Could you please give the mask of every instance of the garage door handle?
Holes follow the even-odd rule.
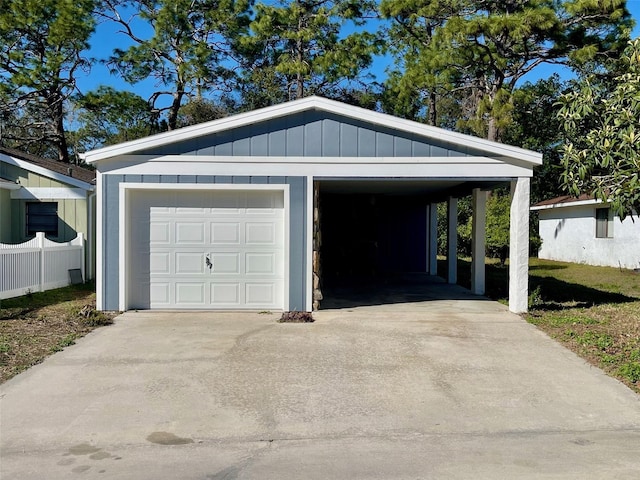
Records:
[[[209,270],[212,270],[213,264],[211,261],[210,256],[210,254],[207,254],[205,257],[205,263]]]

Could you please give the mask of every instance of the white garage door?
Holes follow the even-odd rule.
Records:
[[[153,309],[205,309],[209,308],[228,309],[280,309],[284,308],[285,268],[285,230],[283,191],[269,191],[205,190],[193,192],[186,191],[156,192],[145,202],[148,206],[148,249],[149,307]]]

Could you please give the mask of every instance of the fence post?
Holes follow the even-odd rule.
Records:
[[[45,263],[44,246],[44,242],[45,236],[44,232],[37,232],[36,235],[37,245],[39,250],[40,266],[39,291],[42,292],[44,287],[45,279]]]
[[[81,247],[82,245],[81,252],[81,272],[83,283],[86,283],[85,270],[85,265],[86,261],[85,254],[85,242],[84,235],[81,231],[77,234]]]

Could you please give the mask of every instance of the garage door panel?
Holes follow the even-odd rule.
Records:
[[[175,242],[179,244],[194,244],[205,245],[205,224],[201,221],[196,222],[176,222],[175,227]]]
[[[276,304],[276,290],[273,283],[248,283],[245,284],[245,301],[247,305],[257,306],[272,305]]]
[[[133,229],[138,233],[146,230],[146,236],[140,235],[133,241],[137,244],[147,243],[134,251],[146,251],[147,273],[146,282],[150,308],[283,308],[285,275],[285,246],[284,192],[244,191],[227,191],[221,190],[187,194],[162,192],[142,196],[148,213],[147,227],[141,224]],[[145,295],[132,292],[131,298],[140,303]],[[144,275],[136,275],[140,285],[144,285]],[[140,267],[144,260],[136,260]]]
[[[276,275],[276,257],[275,253],[247,253],[245,256],[245,273],[250,275],[253,274],[263,274]]]
[[[237,307],[241,305],[240,291],[241,285],[237,282],[225,283],[215,282],[210,285],[211,295],[211,305],[218,307]]]
[[[176,306],[205,306],[205,286],[204,282],[175,282],[175,302]]]
[[[169,307],[171,304],[170,294],[170,290],[171,286],[169,282],[161,283],[156,281],[150,284],[150,301],[152,306],[161,307]]]
[[[205,273],[205,254],[198,252],[193,253],[191,252],[175,252],[175,274],[179,275],[182,274],[201,274]]]
[[[154,252],[150,254],[150,259],[149,268],[151,274],[170,274],[170,252]]]
[[[170,222],[155,222],[150,225],[149,235],[149,239],[152,244],[168,244],[170,241]]]
[[[277,226],[272,222],[247,222],[245,226],[245,242],[247,245],[258,244],[263,244],[276,245],[276,230]]]
[[[182,215],[188,215],[201,216],[206,214],[207,213],[207,209],[205,208],[193,207],[176,207],[175,209],[175,213]]]
[[[213,245],[230,244],[236,245],[240,243],[240,222],[214,222],[216,221],[210,223],[211,233],[211,242]]]
[[[231,274],[238,275],[241,273],[240,266],[241,268],[240,254],[236,252],[231,253],[212,253],[210,257],[212,262],[211,275],[226,275]]]

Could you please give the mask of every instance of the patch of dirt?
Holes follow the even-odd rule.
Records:
[[[55,295],[40,294],[2,301],[0,312],[0,384],[30,367],[43,361],[46,357],[71,345],[78,339],[98,327],[111,324],[118,312],[99,312],[95,310],[95,294],[90,291],[68,287],[61,298]]]

